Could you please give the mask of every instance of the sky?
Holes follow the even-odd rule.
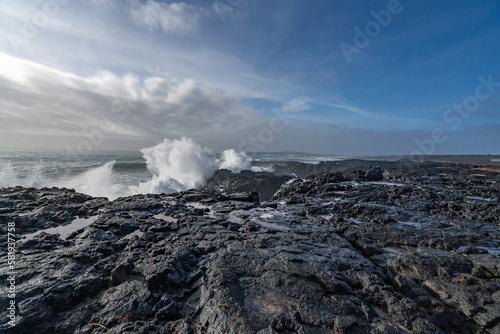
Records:
[[[2,0],[0,4],[0,147],[23,149],[64,149],[82,152],[97,150],[136,150],[156,144],[166,138],[188,137],[216,151],[232,148],[241,151],[287,151],[350,155],[409,155],[421,157],[431,154],[500,154],[500,1],[362,0],[343,1],[331,0],[185,0],[171,1],[149,0]]]

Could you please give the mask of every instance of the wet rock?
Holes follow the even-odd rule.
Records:
[[[265,201],[260,203],[260,207],[265,208],[270,208],[277,209],[278,205],[276,202]]]
[[[0,220],[4,229],[8,221],[16,222],[17,238],[30,232],[40,231],[33,239],[19,241],[16,275],[17,327],[8,328],[6,313],[8,298],[0,299],[0,332],[13,333],[289,333],[499,333],[500,221],[500,178],[496,173],[476,178],[471,167],[441,163],[347,161],[309,165],[294,163],[275,166],[275,171],[287,174],[281,179],[272,174],[247,173],[237,176],[228,171],[220,171],[210,187],[168,195],[137,195],[110,202],[64,189],[7,188],[0,191]],[[97,215],[91,224],[73,232],[66,238],[42,231],[50,227],[66,225],[79,215]],[[0,285],[5,291],[9,273],[4,246],[0,251]],[[264,189],[272,189],[273,202],[266,202],[262,195]],[[298,177],[289,179],[292,171]]]
[[[214,176],[207,181],[207,188],[216,189],[220,189],[227,192],[255,192],[259,193],[260,199],[264,201],[269,200],[284,182],[286,182],[290,177],[285,175],[280,176],[267,172],[262,172],[242,171],[239,173],[234,173],[225,169],[223,169],[216,172]]]

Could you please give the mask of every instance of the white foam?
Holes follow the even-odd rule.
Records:
[[[36,166],[31,170],[28,177],[23,178],[19,177],[18,173],[11,163],[8,163],[1,166],[0,173],[0,188],[17,186],[21,185],[27,187],[36,187],[40,188],[46,185],[44,183],[40,173],[40,167]]]
[[[54,185],[61,187],[72,188],[79,192],[99,197],[106,197],[111,200],[115,199],[121,196],[131,195],[131,192],[124,186],[114,182],[113,166],[116,161],[112,161],[98,167],[87,171],[81,174],[68,179],[57,181]]]
[[[265,167],[257,166],[252,166],[250,170],[254,172],[272,172],[272,166]]]
[[[0,188],[8,187],[18,185],[20,184],[17,176],[13,169],[11,163],[1,166],[0,173]]]
[[[114,199],[118,197],[133,194],[124,186],[119,184],[114,180],[113,167],[115,161],[110,161],[104,165],[94,168],[75,176],[59,175],[58,179],[51,178],[46,176],[42,177],[41,167],[38,165],[29,165],[30,169],[27,177],[20,177],[19,174],[11,164],[5,164],[0,171],[0,188],[15,186],[34,187],[38,188],[55,186],[68,188],[97,197],[106,197],[110,199]]]
[[[251,158],[247,156],[244,152],[238,153],[232,149],[222,152],[222,160],[217,160],[213,151],[207,148],[202,147],[189,138],[184,137],[179,140],[172,140],[166,139],[158,145],[141,150],[146,161],[147,167],[154,175],[150,180],[141,183],[137,186],[131,186],[130,189],[133,193],[171,193],[204,186],[209,178],[220,168],[227,168],[235,172],[251,168]]]
[[[243,170],[250,170],[252,167],[252,160],[245,152],[237,153],[234,149],[230,149],[222,152],[220,161],[219,162],[220,169],[229,169],[235,173],[239,173]]]
[[[42,159],[39,164],[31,162],[25,166],[13,165],[9,162],[0,164],[0,188],[15,186],[35,187],[39,188],[49,186],[72,188],[79,192],[98,197],[106,197],[111,200],[121,197],[137,194],[158,193],[172,193],[204,186],[209,178],[213,176],[218,169],[225,168],[237,173],[245,169],[251,169],[252,159],[243,152],[238,153],[233,149],[223,151],[219,161],[213,151],[199,145],[189,138],[183,138],[179,140],[165,139],[157,145],[140,150],[152,175],[146,182],[134,181],[123,184],[127,176],[113,172],[115,161],[109,161],[103,164],[76,175],[69,172],[72,167],[88,168],[88,164],[96,165],[94,160],[80,165],[79,157],[75,156],[75,160],[66,161],[62,172],[48,174],[43,168],[51,167],[57,169],[55,165],[46,164]]]
[[[203,148],[188,138],[183,138],[180,140],[172,140],[166,139],[158,145],[140,150],[146,160],[147,168],[155,175],[149,181],[143,182],[138,186],[129,188],[136,193],[169,193],[203,186],[208,178],[212,176],[218,168],[214,152],[207,148]]]

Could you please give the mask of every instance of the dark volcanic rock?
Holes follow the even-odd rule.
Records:
[[[108,202],[106,198],[94,198],[90,196],[77,193],[71,189],[45,188],[40,189],[16,187],[3,189],[0,193],[0,224],[4,225],[8,222],[14,222],[18,232],[26,233],[66,224],[72,221],[76,216],[83,217],[92,216],[102,207]]]
[[[234,173],[229,170],[224,169],[216,172],[214,176],[207,181],[207,188],[222,189],[228,192],[258,192],[262,201],[269,200],[280,187],[285,182],[291,177],[287,176],[278,176],[272,173],[266,172],[254,172],[245,170],[238,173]]]
[[[54,234],[40,233],[32,239],[18,242],[16,269],[16,326],[9,329],[7,316],[8,298],[0,298],[0,331],[8,333],[385,333],[500,333],[500,177],[496,174],[478,177],[472,167],[438,163],[420,164],[404,170],[400,162],[390,164],[373,162],[365,166],[348,161],[345,169],[288,180],[266,176],[261,179],[283,184],[270,202],[260,203],[257,194],[259,173],[245,174],[240,178],[225,171],[220,172],[209,188],[168,195],[138,195],[109,202],[104,199],[95,199],[64,189],[41,189],[8,188],[0,191],[3,229],[10,222],[16,222],[16,236],[70,222],[78,215],[97,216],[95,221],[64,238]],[[2,247],[0,259],[1,289],[6,292],[9,274],[7,247]]]
[[[409,171],[409,170],[418,168],[419,164],[408,160],[401,160],[396,162],[386,161],[374,161],[351,159],[353,160],[331,161],[324,161],[317,164],[312,164],[297,162],[276,163],[272,168],[272,172],[279,175],[292,175],[301,177],[313,174],[342,172],[343,173],[360,174],[357,176],[365,176],[372,177],[374,171],[378,171],[382,168],[388,167],[392,169]]]

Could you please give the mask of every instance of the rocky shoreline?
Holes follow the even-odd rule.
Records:
[[[2,234],[0,256],[2,297],[0,301],[0,332],[12,333],[384,333],[500,333],[500,173],[484,166],[431,162],[425,163],[351,160],[313,165],[294,163],[277,165],[269,172],[235,174],[220,170],[205,188],[167,195],[140,195],[108,201],[63,189],[8,188],[0,190],[0,222],[5,231],[8,223],[15,223],[17,236],[16,293],[16,327],[9,327],[7,289],[8,269],[6,232]]]

